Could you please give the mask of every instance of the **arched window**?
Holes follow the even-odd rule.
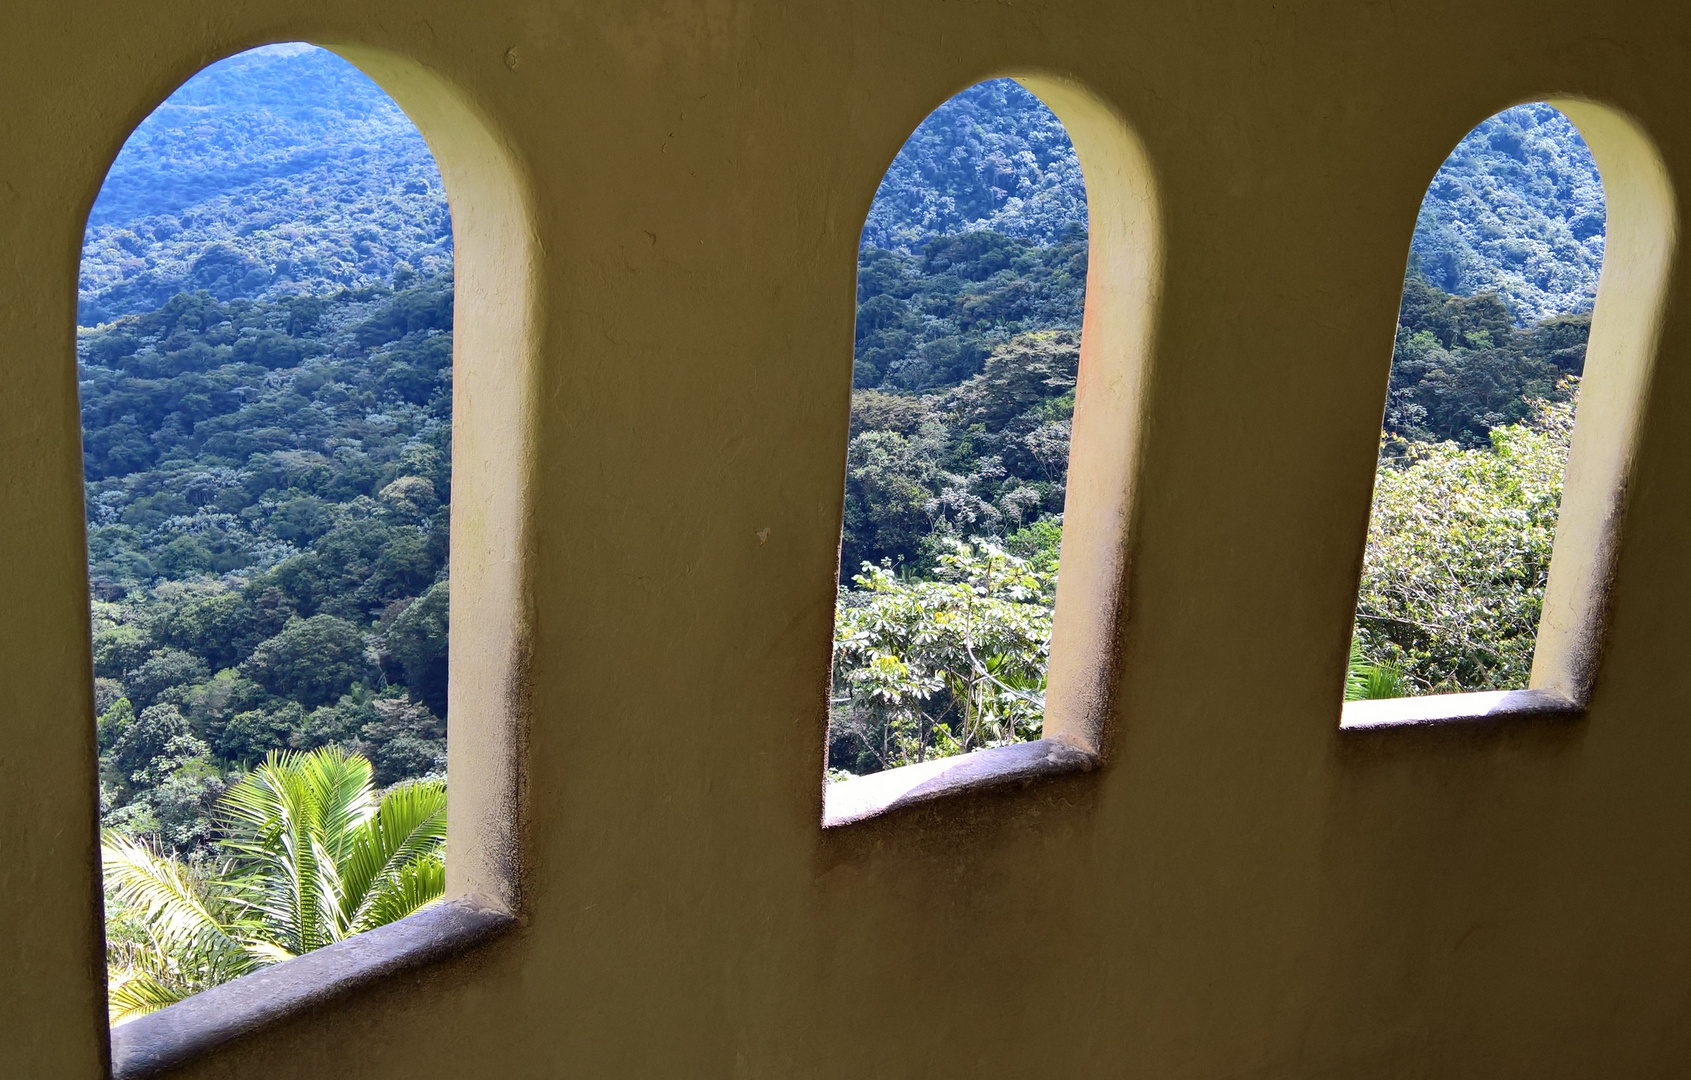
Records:
[[[1127,521],[1138,375],[1147,349],[1158,240],[1148,170],[1125,124],[1086,94],[1065,84],[1000,79],[975,85],[939,107],[918,127],[888,168],[867,217],[859,255],[856,336],[828,744],[828,822],[840,823],[947,790],[947,775],[971,783],[1010,771],[1088,767],[1096,752],[1108,690]],[[1118,185],[1102,193],[1088,190],[1082,166]]]
[[[1672,221],[1653,151],[1639,131],[1607,110],[1584,103],[1518,105],[1486,120],[1463,139],[1432,180],[1418,218],[1400,310],[1347,684],[1346,727],[1470,718],[1514,711],[1576,711],[1583,705],[1599,653],[1604,590],[1621,516],[1626,471],[1647,375]]]
[[[78,344],[84,435],[111,1015],[118,1024],[212,986],[408,915],[445,893],[448,541],[452,478],[453,238],[441,175],[415,126],[380,88],[343,58],[304,44],[258,48],[213,65],[187,82],[138,127],[113,165],[90,217],[82,265]]]

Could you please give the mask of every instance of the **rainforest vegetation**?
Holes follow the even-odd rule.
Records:
[[[1003,80],[966,90],[925,120],[888,171],[864,232],[829,750],[830,776],[837,778],[1041,735],[1045,659],[1054,597],[1086,267],[1084,186],[1062,126],[1018,85]],[[1604,237],[1604,196],[1593,160],[1571,123],[1549,105],[1512,108],[1476,126],[1441,167],[1428,190],[1413,240],[1397,331],[1347,697],[1523,687],[1530,665]]]
[[[211,838],[211,807],[229,783],[273,750],[338,745],[368,755],[380,785],[437,772],[444,766],[447,517],[450,498],[451,281],[445,277],[399,290],[377,287],[318,298],[220,303],[203,294],[181,295],[156,310],[81,335],[94,660],[105,822],[192,854]]]
[[[979,372],[950,387],[912,395],[867,388],[854,391],[829,752],[836,778],[1039,735],[1078,350],[1076,334],[1059,330],[1020,332],[989,352]],[[1359,605],[1351,691],[1355,697],[1523,687],[1530,668],[1590,316],[1561,315],[1519,328],[1497,294],[1454,297],[1431,285],[1413,265],[1404,288]]]
[[[391,283],[395,273],[445,274],[452,268],[451,224],[439,169],[415,126],[384,92],[357,69],[331,52],[296,43],[251,50],[212,65],[189,80],[156,109],[132,134],[109,171],[89,218],[82,259],[79,322],[86,327],[155,309],[179,293],[204,290],[217,301],[329,295],[343,289]]]
[[[444,815],[452,378],[452,230],[439,173],[415,129],[374,84],[333,55],[301,45],[246,52],[197,75],[146,120],[120,154],[91,216],[84,253],[78,337],[113,1018],[123,1018],[404,914],[440,895]],[[1075,151],[1057,119],[1017,83],[1001,79],[963,91],[922,123],[889,168],[863,230],[828,755],[832,779],[1040,736],[1087,271],[1086,192]],[[1522,685],[1530,662],[1603,238],[1602,188],[1577,133],[1548,106],[1523,106],[1482,123],[1437,174],[1422,212],[1399,319],[1347,695],[1375,696]]]

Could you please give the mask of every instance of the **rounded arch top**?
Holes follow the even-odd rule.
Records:
[[[450,548],[449,761],[452,783],[446,867],[448,899],[470,897],[510,912],[518,906],[520,752],[527,707],[524,681],[532,620],[527,606],[530,540],[529,517],[538,339],[539,250],[530,177],[503,131],[467,90],[424,64],[399,52],[352,41],[299,42],[324,49],[355,67],[393,101],[423,138],[440,174],[452,222],[453,315],[452,500]],[[126,130],[125,141],[167,97],[215,64],[289,40],[257,43],[223,54],[171,83]]]
[[[1678,210],[1671,180],[1656,144],[1635,119],[1607,105],[1578,98],[1550,98],[1547,102],[1567,116],[1583,137],[1596,163],[1607,204],[1606,236],[1580,397],[1530,683],[1533,688],[1552,690],[1581,705],[1588,699],[1606,632],[1608,591],[1618,550],[1625,499],[1643,423],[1677,241]]]
[[[1094,754],[1100,751],[1118,677],[1118,624],[1124,607],[1135,481],[1139,463],[1140,415],[1151,372],[1163,263],[1161,204],[1150,155],[1126,118],[1103,98],[1070,78],[1012,70],[973,82],[946,101],[1000,78],[1012,79],[1054,114],[1073,146],[1085,192],[1087,275],[1063,517],[1061,551],[1043,722],[1044,736]]]

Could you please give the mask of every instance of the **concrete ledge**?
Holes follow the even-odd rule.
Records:
[[[177,1004],[115,1026],[110,1033],[114,1080],[144,1080],[176,1068],[200,1053],[323,1004],[394,974],[460,953],[515,925],[512,914],[469,897],[432,906],[401,920],[213,988]]]
[[[1524,690],[1448,694],[1346,702],[1342,710],[1341,730],[1352,731],[1494,722],[1514,717],[1578,719],[1584,710],[1569,698],[1552,690]]]
[[[1063,742],[1048,739],[978,751],[967,754],[893,769],[828,785],[825,792],[823,827],[830,828],[868,819],[901,808],[956,795],[1044,777],[1089,772],[1100,763],[1097,755]]]

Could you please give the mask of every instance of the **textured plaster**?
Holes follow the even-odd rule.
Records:
[[[1691,425],[1653,420],[1691,412],[1691,328],[1670,230],[1691,174],[1691,13],[1668,2],[1127,5],[1096,0],[788,4],[767,0],[227,0],[148,4],[23,0],[0,10],[0,724],[0,1034],[8,1077],[95,1080],[106,1068],[95,832],[95,776],[73,332],[79,240],[104,171],[136,122],[204,63],[264,41],[305,39],[336,47],[388,86],[431,142],[450,187],[460,262],[453,601],[451,890],[514,911],[519,924],[486,946],[347,991],[334,1002],[204,1052],[171,1072],[184,1077],[1011,1077],[1561,1077],[1677,1075],[1689,1070],[1691,726],[1670,680],[1691,647]],[[824,830],[821,769],[849,395],[857,235],[883,169],[922,116],[964,85],[1008,72],[1041,90],[1075,126],[1091,191],[1154,249],[1093,268],[1087,362],[1127,388],[1095,444],[1110,469],[1080,480],[1120,495],[1089,561],[1103,581],[1079,593],[1065,574],[1060,621],[1080,633],[1066,739],[1105,764]],[[1646,254],[1604,274],[1591,354],[1614,373],[1611,405],[1579,416],[1583,539],[1557,538],[1554,663],[1536,684],[1582,706],[1581,718],[1341,731],[1341,690],[1402,272],[1418,204],[1440,161],[1473,124],[1508,104],[1549,97],[1603,106],[1583,115],[1614,210],[1611,244]]]

